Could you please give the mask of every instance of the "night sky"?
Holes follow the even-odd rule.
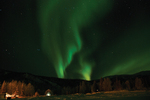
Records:
[[[20,72],[26,72],[38,75],[53,77],[75,79],[83,79],[88,80],[99,79],[103,77],[111,75],[132,74],[142,71],[150,70],[150,4],[149,0],[0,0],[1,7],[0,8],[1,23],[0,32],[0,41],[1,46],[0,53],[1,57],[0,64],[0,68]]]

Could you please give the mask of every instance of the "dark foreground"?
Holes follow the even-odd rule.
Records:
[[[15,100],[150,100],[150,92],[134,92],[136,91],[132,92],[116,92],[112,91],[114,92],[107,92],[95,93],[91,94],[91,93],[86,94],[82,94],[66,95],[55,96],[47,97],[36,97],[26,98],[22,98],[12,99]]]

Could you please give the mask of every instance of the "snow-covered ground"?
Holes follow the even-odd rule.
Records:
[[[150,100],[150,92],[110,92],[112,93],[108,92],[104,92],[102,93],[96,93],[90,94],[92,93],[84,94],[64,95],[57,96],[45,97],[40,97],[24,98],[19,98],[21,99],[17,98],[12,100]]]

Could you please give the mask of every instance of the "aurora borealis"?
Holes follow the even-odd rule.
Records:
[[[1,64],[1,68],[13,70],[21,72],[27,72],[38,75],[63,78],[92,80],[111,75],[132,74],[142,71],[150,70],[150,21],[149,2],[145,0],[139,0],[135,1],[127,0],[62,0],[26,0],[20,1],[16,0],[8,1],[2,0],[1,2],[4,4],[1,10],[3,20],[1,30],[1,39],[2,47],[1,52],[3,60]]]
[[[83,44],[80,36],[80,32],[79,28],[85,26],[86,23],[90,23],[93,19],[91,19],[92,12],[97,10],[98,9],[102,9],[98,11],[101,13],[100,17],[103,17],[108,10],[110,10],[110,2],[107,0],[100,2],[96,0],[94,1],[89,1],[85,0],[79,1],[70,1],[66,0],[62,1],[57,0],[53,1],[49,0],[45,2],[39,2],[39,5],[47,5],[39,8],[39,19],[42,31],[42,44],[44,51],[50,60],[52,59],[52,61],[56,70],[58,77],[62,78],[66,77],[64,76],[66,68],[70,65],[75,54],[75,53],[82,52],[83,46]],[[90,54],[88,53],[92,50],[84,50],[85,54],[81,53],[78,59],[79,59],[79,64],[80,68],[76,68],[79,70],[82,69],[82,76],[86,79],[90,80],[90,76],[91,72],[93,66],[87,61],[86,60],[85,56],[89,56]],[[65,8],[67,10],[62,11],[61,8]],[[64,3],[64,5],[61,4]],[[47,54],[51,53],[50,54],[50,55]]]

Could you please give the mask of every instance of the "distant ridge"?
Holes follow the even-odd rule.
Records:
[[[35,75],[29,73],[15,72],[7,70],[1,69],[0,70],[0,81],[2,84],[4,80],[8,82],[12,81],[13,80],[22,81],[26,83],[30,83],[34,86],[36,91],[40,89],[40,91],[44,91],[48,89],[53,89],[51,90],[56,91],[60,90],[60,92],[62,88],[67,87],[74,87],[79,86],[82,81],[84,81],[86,80],[76,79],[64,79],[52,77],[48,77]],[[147,85],[148,83],[149,85],[150,81],[147,79],[150,79],[150,71],[143,71],[132,75],[116,75],[104,77],[105,78],[109,77],[108,78],[112,81],[113,84],[116,80],[116,78],[121,81],[121,83],[126,81],[127,80],[132,80],[134,81],[136,77],[140,78],[144,80],[148,80],[147,83],[148,81]],[[90,83],[88,84],[93,84],[93,81],[97,81],[95,82],[99,83],[100,79],[96,79],[98,80],[87,81],[86,82]]]
[[[18,78],[22,80],[26,77],[23,78],[22,76],[26,74],[36,77],[38,77],[48,79],[48,80],[57,82],[58,80],[65,81],[85,81],[87,80],[77,79],[65,79],[53,77],[43,76],[38,75],[34,75],[30,73],[20,72],[16,72],[3,69],[0,69],[0,73],[1,79],[0,77],[0,82],[6,80],[18,79]],[[103,78],[107,78],[107,77],[111,79],[112,78],[116,77],[120,78],[118,77],[122,78],[120,77],[124,78],[122,77],[131,78],[146,76],[150,76],[150,71],[142,71],[134,74],[127,75],[129,74],[119,75],[115,75],[103,77]],[[100,79],[95,79],[98,80]],[[90,80],[93,81],[95,80]]]
[[[143,71],[139,72],[133,75],[150,75],[150,71]]]

